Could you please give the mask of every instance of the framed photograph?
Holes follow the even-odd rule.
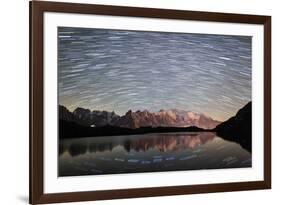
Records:
[[[271,16],[266,16],[142,8],[66,3],[31,1],[30,6],[30,203],[34,204],[173,195],[263,189],[271,189]]]

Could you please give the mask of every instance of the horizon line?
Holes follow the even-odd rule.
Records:
[[[113,110],[114,111],[100,110],[96,110],[94,109],[92,110],[88,108],[81,107],[79,106],[74,109],[73,110],[73,111],[66,106],[58,103],[58,106],[62,106],[66,108],[69,112],[73,113],[76,109],[80,108],[88,110],[91,112],[96,111],[105,112],[109,112],[113,113],[112,112],[120,116],[120,117],[126,115],[126,113],[130,111],[135,112],[139,112],[137,111],[142,112],[147,111],[151,113],[157,113],[155,112],[153,112],[147,109],[142,110],[138,110],[134,111],[132,109],[128,109],[128,111],[123,114],[119,114],[117,113]],[[221,122],[225,121],[236,115],[237,112],[242,108],[252,101],[247,102],[244,106],[239,109],[230,117],[225,120],[222,121],[214,118],[210,116],[205,114],[205,113],[196,112],[188,110],[184,110],[175,108],[165,109],[161,109],[158,111],[157,112],[161,112],[161,110],[165,111],[172,110],[177,110],[187,112],[191,112],[196,114],[205,115],[206,117],[210,117],[211,119],[216,121]]]

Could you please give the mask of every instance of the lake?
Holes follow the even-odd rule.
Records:
[[[156,133],[139,135],[111,136],[82,138],[64,139],[59,139],[59,176],[70,176],[91,175],[110,174],[127,173],[150,172],[168,171],[191,170],[211,169],[234,168],[243,168],[252,166],[251,153],[234,142],[228,141],[218,136],[213,132],[187,132],[183,133]]]

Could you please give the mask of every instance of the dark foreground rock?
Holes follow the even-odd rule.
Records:
[[[238,143],[244,148],[251,152],[252,150],[252,104],[250,101],[249,103],[239,110],[235,116],[220,124],[213,130],[216,131],[218,135],[224,138],[224,139],[234,141]]]
[[[197,132],[208,131],[201,128],[195,127],[143,127],[135,129],[125,128],[112,126],[108,125],[103,127],[89,127],[80,125],[74,122],[70,122],[63,120],[59,120],[59,139],[68,138],[90,137],[101,136],[106,136],[127,135],[133,135],[151,133],[156,133],[177,132]]]

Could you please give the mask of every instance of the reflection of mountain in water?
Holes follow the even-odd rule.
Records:
[[[236,143],[224,140],[217,136],[215,132],[203,132],[185,133],[158,133],[138,135],[96,137],[69,139],[60,140],[59,171],[59,176],[69,176],[105,174],[130,173],[165,171],[193,170],[206,169],[234,168],[251,167],[251,154]]]
[[[197,115],[191,112],[180,111],[175,109],[168,111],[161,110],[157,113],[151,113],[147,111],[140,112],[140,111],[135,112],[129,111],[126,115],[121,117],[112,112],[111,113],[104,111],[92,111],[82,108],[78,108],[72,113],[68,111],[65,107],[59,105],[59,135],[60,139],[69,138],[97,137],[104,136],[118,136],[122,135],[130,136],[134,136],[135,140],[129,140],[122,142],[126,150],[133,149],[137,151],[142,150],[159,145],[159,150],[164,150],[171,146],[171,144],[182,141],[178,134],[174,134],[174,139],[170,138],[166,133],[199,132],[216,132],[218,136],[222,137],[225,139],[237,142],[244,148],[251,152],[252,138],[252,117],[251,102],[250,102],[238,111],[236,115],[218,125],[213,129],[205,130],[202,128],[191,126],[186,127],[183,125],[198,125],[201,123],[200,127],[209,126],[212,121],[211,117],[206,120],[204,115]],[[108,139],[98,145],[89,145],[91,151],[100,150],[108,150],[113,148],[121,142],[114,142],[116,138],[108,137]],[[145,135],[150,137],[142,141],[138,141],[138,135]],[[75,148],[69,148],[70,152],[75,154],[80,151]],[[95,122],[96,127],[88,126]],[[81,152],[84,152],[83,145],[81,145]],[[150,125],[147,127],[140,127],[140,125]],[[60,153],[62,153],[64,148],[60,148]],[[160,138],[158,140],[159,133],[162,133]],[[186,142],[180,142],[185,146]],[[167,125],[171,125],[173,127],[167,127]],[[175,125],[181,126],[176,128]],[[130,125],[134,123],[134,127]],[[195,142],[195,139],[190,140]]]
[[[176,151],[188,149],[193,149],[199,146],[203,145],[209,141],[211,141],[216,137],[215,133],[207,132],[206,133],[202,132],[203,133],[174,133],[148,134],[141,137],[135,136],[118,136],[122,138],[116,141],[115,139],[117,136],[113,137],[101,137],[95,138],[94,144],[85,140],[84,143],[73,141],[67,144],[61,143],[59,149],[60,149],[59,153],[62,154],[67,151],[71,156],[77,156],[83,154],[87,152],[100,152],[111,151],[118,146],[122,146],[127,153],[132,151],[139,152],[145,152],[151,149],[155,149],[161,152],[172,151]]]
[[[132,149],[135,151],[146,151],[150,149],[156,149],[162,152],[169,151],[175,151],[187,149],[191,149],[195,148],[200,145],[202,145],[211,140],[215,137],[214,133],[189,134],[183,135],[179,133],[174,134],[173,133],[169,134],[162,134],[158,136],[154,137],[149,137],[145,139],[135,140],[134,140],[130,143],[128,143],[127,147],[127,151],[130,151]]]

